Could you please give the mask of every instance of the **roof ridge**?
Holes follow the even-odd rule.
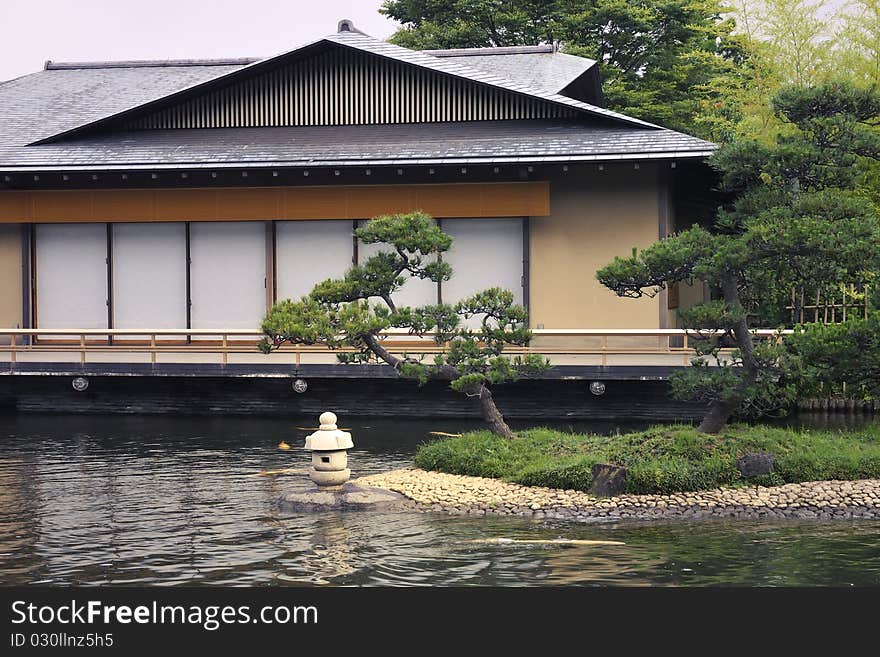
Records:
[[[554,44],[540,44],[538,45],[508,46],[443,49],[431,50],[433,49],[422,50],[421,52],[437,57],[478,56],[485,55],[489,56],[496,55],[521,54],[544,53],[555,53],[559,51]]]
[[[140,68],[202,66],[213,66],[246,65],[254,63],[265,58],[247,57],[238,58],[196,59],[162,60],[129,60],[107,61],[71,62],[59,62],[47,60],[44,66],[44,70],[104,69],[119,68]]]
[[[178,99],[211,85],[221,84],[236,77],[262,67],[269,67],[286,57],[305,52],[325,44],[334,44],[463,79],[551,103],[576,109],[588,114],[650,129],[662,128],[657,125],[552,92],[546,91],[499,76],[459,62],[450,61],[389,43],[359,32],[343,31],[316,40],[280,54],[256,61],[237,69],[185,87],[159,98],[137,104],[33,141],[28,145],[35,145],[49,143],[108,122],[141,109]]]

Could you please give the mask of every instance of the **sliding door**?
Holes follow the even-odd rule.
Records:
[[[453,304],[479,291],[492,287],[501,287],[514,293],[515,303],[523,304],[523,220],[519,218],[511,219],[457,219],[443,220],[442,229],[453,238],[452,248],[444,255],[444,260],[451,265],[453,272],[451,280],[443,283],[442,290],[443,302]],[[482,317],[470,319],[467,324],[474,326]]]
[[[192,328],[197,329],[211,328],[258,329],[266,312],[266,228],[263,222],[195,222],[190,225]]]
[[[186,226],[182,223],[121,223],[112,226],[112,263],[114,328],[125,329],[171,329],[186,328],[187,320],[186,275]]]
[[[281,221],[276,223],[276,283],[278,300],[287,299],[297,300],[311,291],[315,284],[329,278],[341,278],[352,263],[353,245],[352,220],[329,221]]]
[[[107,224],[40,224],[35,227],[36,308],[36,327],[41,328],[66,328],[77,329],[108,328],[108,307]],[[93,339],[101,336],[89,336]]]

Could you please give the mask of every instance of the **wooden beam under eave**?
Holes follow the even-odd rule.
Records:
[[[440,218],[535,216],[550,215],[549,181],[523,181],[518,182],[343,186],[103,190],[64,190],[0,191],[0,223],[145,222],[356,219],[366,219],[382,214],[421,210]]]

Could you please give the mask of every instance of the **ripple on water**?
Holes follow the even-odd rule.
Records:
[[[584,585],[880,585],[880,522],[742,522],[720,521],[573,525],[519,518],[476,518],[413,513],[360,513],[284,514],[272,504],[282,492],[311,486],[303,475],[247,477],[260,471],[305,466],[307,457],[303,450],[279,451],[276,446],[281,438],[298,445],[305,434],[290,427],[310,425],[308,419],[278,420],[187,418],[0,415],[0,583],[216,585]],[[357,445],[351,463],[359,476],[409,465],[414,448],[434,429],[454,433],[465,427],[457,421],[386,421],[375,419],[350,421]],[[490,538],[620,540],[624,545],[485,544],[468,541]]]

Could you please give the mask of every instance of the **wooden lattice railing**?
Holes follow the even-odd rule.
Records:
[[[254,329],[144,329],[0,329],[0,361],[15,363],[27,354],[29,362],[60,362],[62,354],[76,354],[81,365],[88,363],[89,358],[108,353],[146,355],[154,365],[162,354],[177,354],[204,355],[204,359],[194,361],[228,363],[230,354],[258,354],[255,347],[262,334]],[[693,348],[694,340],[704,338],[708,333],[682,329],[535,329],[533,333],[533,343],[527,347],[510,346],[505,352],[511,354],[534,353],[546,355],[554,363],[567,357],[592,356],[599,358],[596,364],[607,365],[609,356],[633,356],[633,364],[639,364],[639,357],[663,356],[670,365],[688,365],[696,353]],[[420,337],[401,331],[390,331],[382,335],[385,346],[393,353],[430,354],[442,351],[444,347],[435,343],[430,336]],[[325,346],[284,345],[278,352],[291,354],[296,365],[300,365],[307,354],[331,354]],[[757,336],[769,340],[776,340],[788,333],[762,329],[754,331]],[[114,362],[126,362],[123,356]]]

